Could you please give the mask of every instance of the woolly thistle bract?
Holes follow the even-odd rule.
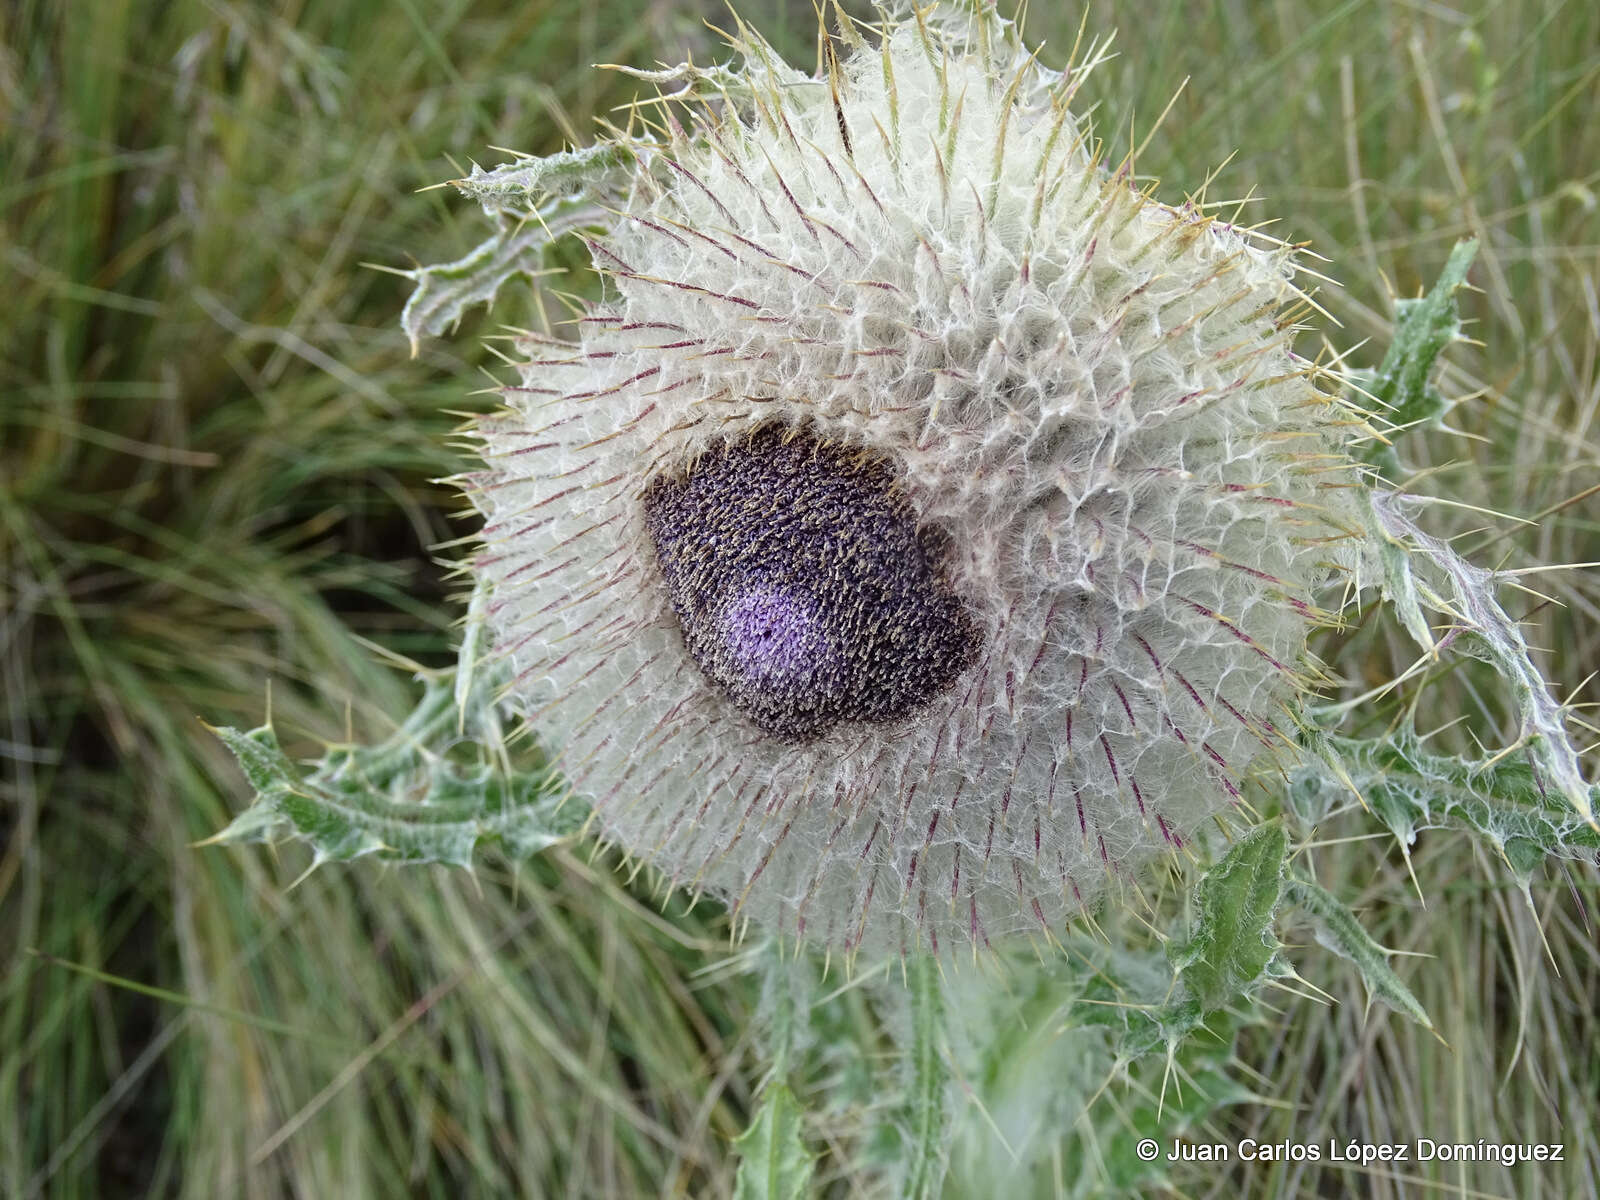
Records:
[[[1085,70],[1047,71],[1003,21],[983,11],[887,17],[871,37],[845,21],[815,77],[785,66],[752,31],[733,38],[741,68],[661,74],[686,84],[651,134],[619,132],[587,157],[608,171],[583,225],[606,292],[564,342],[530,334],[504,410],[478,424],[486,467],[467,484],[486,521],[475,571],[493,587],[487,615],[517,703],[606,837],[687,888],[715,893],[758,921],[843,949],[977,943],[1062,925],[1154,855],[1184,851],[1198,826],[1240,798],[1245,777],[1290,750],[1296,704],[1317,677],[1305,644],[1324,615],[1313,598],[1349,557],[1352,419],[1290,347],[1302,303],[1290,248],[1211,218],[1197,202],[1169,208],[1105,165],[1070,106]]]

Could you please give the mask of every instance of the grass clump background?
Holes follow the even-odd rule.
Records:
[[[246,790],[225,748],[204,725],[274,725],[290,755],[315,758],[329,742],[381,739],[412,710],[417,689],[391,656],[448,664],[461,605],[435,547],[471,533],[454,490],[429,482],[466,465],[449,440],[480,378],[497,313],[411,359],[396,319],[409,285],[376,269],[459,257],[482,236],[472,206],[427,186],[459,173],[448,158],[587,143],[593,119],[641,93],[635,80],[589,66],[716,59],[722,9],[692,4],[252,7],[116,4],[14,6],[0,22],[0,249],[9,313],[0,336],[0,722],[5,841],[0,872],[0,1192],[19,1195],[731,1195],[783,1011],[711,905],[692,910],[578,843],[549,850],[517,872],[482,854],[474,872],[311,865],[309,853],[196,848],[246,806]],[[1376,366],[1389,340],[1392,300],[1431,285],[1459,237],[1482,241],[1462,308],[1475,344],[1450,347],[1440,381],[1455,432],[1409,434],[1407,488],[1450,500],[1423,521],[1482,565],[1584,564],[1599,560],[1595,411],[1600,408],[1600,129],[1600,15],[1581,3],[1504,3],[1491,10],[1356,2],[1338,6],[1089,7],[1087,29],[1117,30],[1116,53],[1084,86],[1098,132],[1173,198],[1195,190],[1232,154],[1209,194],[1265,197],[1273,232],[1328,257],[1328,338],[1357,366]],[[1407,849],[1349,805],[1302,852],[1381,945],[1423,957],[1392,960],[1438,1033],[1369,1004],[1358,977],[1332,956],[1302,949],[1295,966],[1334,1003],[1277,991],[1231,1045],[1235,1103],[1200,1114],[1195,1140],[1562,1142],[1563,1165],[1242,1163],[1175,1171],[1175,1194],[1594,1195],[1600,1070],[1595,871],[1582,863],[1540,870],[1525,900],[1508,867],[1466,832],[1429,830]],[[847,1196],[873,1181],[873,1067],[891,1059],[898,1035],[870,989],[835,974],[814,986],[803,1060],[789,1066],[820,1191]],[[1528,576],[1524,629],[1560,699],[1593,701],[1600,591],[1593,568]],[[1420,672],[1366,717],[1373,736],[1409,710],[1468,714],[1428,743],[1437,754],[1510,744],[1517,732],[1490,671],[1458,657]],[[1320,646],[1358,696],[1415,658],[1394,618],[1373,611]],[[1070,1175],[1092,1128],[1142,1130],[1156,1098],[1112,1083],[1090,1122],[1064,1128],[1039,1194]],[[1022,1029],[995,1070],[1019,1073],[1062,1019],[1048,993],[991,1003],[994,1026]],[[793,63],[814,58],[810,5],[740,8]],[[1063,63],[1083,13],[1038,10],[1025,23],[1051,65]],[[982,1146],[957,1142],[945,1195],[986,1195]]]

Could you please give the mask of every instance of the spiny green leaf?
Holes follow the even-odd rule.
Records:
[[[1349,795],[1352,786],[1361,802],[1404,844],[1410,846],[1418,830],[1456,825],[1475,831],[1505,856],[1520,883],[1525,884],[1545,857],[1592,858],[1600,847],[1600,832],[1546,789],[1535,766],[1535,748],[1476,761],[1426,752],[1421,738],[1407,724],[1379,738],[1361,739],[1329,734],[1316,735],[1309,743],[1317,757],[1296,769],[1290,782],[1292,796]]]
[[[907,979],[911,1024],[909,1055],[910,1083],[907,1116],[908,1150],[906,1174],[901,1194],[911,1200],[926,1200],[939,1194],[946,1168],[947,1128],[950,1117],[949,1096],[951,1078],[945,1055],[944,1005],[938,963],[932,955],[918,953],[907,964]]]
[[[415,354],[422,338],[443,333],[471,306],[491,303],[501,287],[515,275],[536,276],[543,270],[545,250],[564,233],[579,228],[605,228],[614,218],[606,209],[619,201],[638,172],[654,170],[665,147],[648,138],[619,138],[543,157],[523,156],[488,170],[475,164],[467,177],[452,181],[457,190],[477,200],[500,229],[459,260],[400,272],[418,284],[403,309],[402,324]],[[748,61],[746,70],[722,66],[702,68],[689,63],[658,72],[621,67],[624,72],[663,88],[676,87],[664,98],[679,101],[714,101],[747,108],[778,88],[817,87],[817,81],[780,62],[760,38],[747,30],[738,45]]]
[[[1437,653],[1420,608],[1423,604],[1449,617],[1467,647],[1492,665],[1508,685],[1521,719],[1523,740],[1540,775],[1539,787],[1557,792],[1583,821],[1598,833],[1590,797],[1591,786],[1584,777],[1579,752],[1568,734],[1564,708],[1554,700],[1517,623],[1508,615],[1496,597],[1496,573],[1469,564],[1446,543],[1423,531],[1401,507],[1409,497],[1374,489],[1365,498],[1372,535],[1385,554],[1385,592],[1398,608],[1406,627],[1427,651]]]
[[[504,779],[489,765],[461,766],[442,756],[422,754],[388,772],[351,771],[351,760],[389,755],[389,744],[376,749],[335,747],[305,774],[296,774],[257,791],[254,802],[208,843],[273,842],[289,833],[311,844],[319,861],[345,861],[368,854],[399,861],[469,866],[475,846],[497,840],[510,858],[521,860],[575,833],[585,817],[580,805],[563,799],[550,776],[538,772]],[[227,727],[216,732],[233,750],[275,737],[269,725],[244,733]]]
[[[283,752],[273,729],[268,725],[244,733],[230,727],[212,728],[214,732],[234,754],[248,781],[261,794],[274,794],[292,789],[296,775],[295,767]]]
[[[1547,785],[1563,796],[1579,816],[1597,831],[1589,791],[1561,706],[1554,701],[1518,627],[1496,600],[1496,574],[1466,562],[1446,543],[1424,532],[1401,507],[1406,500],[1423,501],[1378,488],[1365,493],[1368,531],[1377,556],[1383,589],[1410,635],[1429,653],[1439,653],[1423,609],[1446,614],[1471,651],[1490,662],[1508,684],[1522,719],[1522,736]],[[1398,303],[1394,340],[1378,372],[1363,381],[1397,431],[1440,420],[1449,407],[1428,382],[1440,352],[1460,334],[1455,298],[1479,246],[1475,239],[1456,244],[1435,287],[1424,297]],[[1400,472],[1393,448],[1374,443],[1366,458],[1392,476]]]
[[[771,938],[755,952],[762,979],[762,1011],[772,1078],[780,1080],[787,1074],[792,1056],[802,1049],[805,1040],[802,1013],[810,998],[810,965],[796,949],[788,949],[781,938]]]
[[[487,170],[475,163],[468,176],[451,184],[465,195],[478,200],[487,215],[524,218],[546,207],[550,202],[614,194],[629,175],[635,158],[635,149],[627,143],[605,142],[542,157],[520,156],[513,161]]]
[[[474,849],[484,841],[498,841],[511,859],[520,861],[575,833],[586,815],[579,804],[565,798],[552,775],[535,764],[514,764],[505,752],[498,709],[496,673],[473,664],[481,631],[469,632],[458,670],[424,676],[424,695],[413,713],[390,737],[373,746],[334,745],[306,772],[287,759],[270,724],[244,733],[227,727],[215,731],[238,759],[257,796],[252,803],[209,843],[264,842],[291,834],[311,844],[318,861],[344,861],[368,854],[399,861],[469,866]],[[468,687],[458,690],[457,681],[463,671],[473,672]]]
[[[1161,1193],[1161,1184],[1170,1180],[1171,1168],[1164,1158],[1165,1150],[1179,1137],[1190,1133],[1227,1106],[1261,1100],[1235,1079],[1226,1062],[1235,1040],[1230,1035],[1217,1044],[1221,1050],[1198,1062],[1183,1056],[1172,1072],[1166,1072],[1163,1062],[1153,1062],[1140,1080],[1142,1086],[1134,1095],[1139,1097],[1124,1109],[1112,1104],[1091,1106],[1084,1119],[1094,1131],[1092,1141],[1085,1136],[1068,1143],[1066,1170],[1069,1179],[1076,1168],[1081,1185],[1068,1194],[1098,1197],[1144,1196]],[[1162,1152],[1148,1162],[1138,1154],[1138,1142],[1145,1137],[1155,1138]],[[1181,1082],[1162,1091],[1162,1076],[1177,1076]],[[1096,1150],[1092,1157],[1085,1153],[1091,1145]]]
[[[1330,892],[1307,880],[1292,879],[1287,883],[1290,900],[1312,919],[1319,944],[1356,965],[1372,997],[1409,1016],[1429,1031],[1434,1031],[1433,1023],[1415,997],[1388,965],[1387,951],[1370,937],[1347,907]]]
[[[1281,893],[1287,841],[1282,825],[1274,823],[1257,828],[1235,845],[1196,885],[1198,924],[1189,941],[1170,950],[1170,957],[1188,996],[1202,1015],[1223,1007],[1263,975],[1279,947],[1270,929]]]
[[[1376,373],[1362,375],[1361,384],[1377,404],[1376,414],[1388,429],[1389,445],[1374,441],[1365,457],[1391,477],[1402,473],[1392,442],[1404,431],[1425,424],[1437,424],[1452,407],[1430,382],[1438,355],[1459,336],[1460,326],[1455,297],[1478,250],[1478,242],[1474,238],[1456,244],[1435,286],[1423,297],[1397,301],[1393,341]]]
[[[584,200],[562,198],[519,220],[504,218],[501,230],[457,261],[400,272],[417,283],[402,312],[401,323],[415,354],[423,337],[444,333],[470,306],[492,303],[501,286],[515,276],[536,277],[544,267],[544,250],[564,232],[599,222],[604,215],[598,207]]]
[[[616,69],[634,78],[656,85],[665,101],[718,101],[746,110],[761,98],[774,95],[774,88],[794,89],[820,86],[818,81],[785,63],[772,52],[771,47],[746,27],[744,31],[748,39],[741,45],[747,64],[740,69],[727,64],[700,67],[688,62],[668,69],[648,70],[619,65]]]
[[[1148,1022],[1172,990],[1172,970],[1159,946],[1130,946],[1119,931],[1105,930],[1106,938],[1068,932],[1062,937],[1064,954],[1037,956],[1013,950],[1001,970],[968,971],[958,968],[944,974],[946,1025],[952,1069],[967,1102],[950,1132],[949,1171],[943,1194],[955,1196],[1127,1196],[1148,1194],[1170,1163],[1145,1163],[1136,1153],[1136,1141],[1149,1135],[1166,1145],[1225,1106],[1252,1098],[1247,1088],[1228,1076],[1239,1027],[1258,1018],[1258,1006],[1245,1004],[1215,1014],[1181,1041],[1169,1061],[1164,1042],[1142,1056],[1127,1057],[1115,1031]]]
[[[734,1145],[740,1156],[735,1185],[735,1200],[798,1200],[806,1195],[814,1169],[814,1159],[805,1146],[802,1136],[802,1110],[789,1088],[781,1082],[774,1081],[767,1087],[761,1104],[749,1128],[735,1140]]]

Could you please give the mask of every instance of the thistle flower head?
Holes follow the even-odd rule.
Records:
[[[607,837],[686,887],[716,893],[759,920],[844,949],[990,940],[1068,922],[1151,856],[1177,850],[1285,746],[1291,711],[1315,674],[1305,654],[1318,591],[1342,552],[1347,418],[1289,346],[1300,300],[1289,249],[1213,219],[1194,203],[1168,208],[1104,165],[1070,106],[1084,70],[1045,70],[1004,22],[985,12],[891,18],[870,40],[848,25],[814,77],[785,66],[753,32],[740,30],[741,69],[676,73],[687,93],[653,134],[615,134],[618,171],[589,245],[607,292],[566,341],[526,336],[520,383],[479,427],[487,468],[469,481],[486,524],[476,570],[492,582],[495,645],[512,667],[514,696]]]

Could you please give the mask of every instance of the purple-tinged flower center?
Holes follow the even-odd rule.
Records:
[[[722,694],[765,732],[786,741],[809,742],[842,722],[893,722],[910,715],[952,685],[977,655],[977,626],[942,574],[940,535],[920,526],[887,460],[854,447],[823,441],[805,432],[770,425],[740,439],[716,444],[680,475],[660,476],[645,490],[644,509],[666,590],[691,657]]]
[[[753,682],[782,685],[799,678],[808,670],[816,671],[830,651],[815,601],[799,590],[757,585],[735,593],[718,617],[718,625],[729,660],[741,667]]]

